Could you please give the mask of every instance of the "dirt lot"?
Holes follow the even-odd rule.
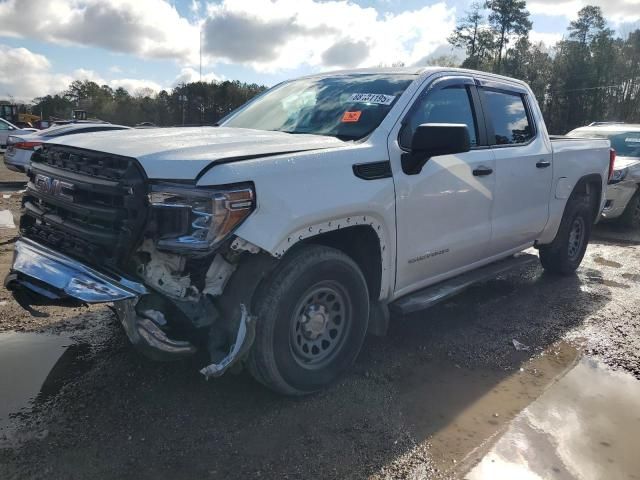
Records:
[[[43,389],[31,405],[25,407],[0,434],[0,478],[320,478],[460,478],[484,454],[510,421],[585,355],[640,377],[640,235],[600,225],[577,276],[562,279],[544,274],[538,264],[485,283],[433,309],[404,318],[394,318],[387,338],[369,338],[354,368],[346,378],[326,392],[304,399],[282,398],[258,386],[245,372],[206,382],[198,372],[198,359],[175,363],[154,363],[140,356],[130,346],[111,312],[104,307],[70,310],[43,308],[48,317],[30,317],[0,287],[0,332],[38,332],[53,336],[69,336],[72,344],[48,374]],[[10,264],[15,230],[0,230],[0,275],[3,279]],[[17,214],[18,198],[0,199],[0,210],[9,208]],[[531,348],[525,351],[514,348],[513,339]],[[0,385],[0,391],[11,389],[11,385]]]

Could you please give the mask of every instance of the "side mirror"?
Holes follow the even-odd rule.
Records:
[[[411,142],[411,151],[403,154],[401,159],[403,171],[407,174],[419,174],[426,162],[432,157],[442,155],[446,155],[466,152],[470,150],[470,138],[468,128],[465,124],[453,124],[431,123],[419,125],[414,132]]]

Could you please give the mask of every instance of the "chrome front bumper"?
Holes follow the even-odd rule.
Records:
[[[5,281],[5,286],[10,290],[16,290],[23,287],[47,299],[54,300],[72,299],[87,303],[104,303],[132,299],[148,293],[144,285],[121,277],[111,277],[95,270],[73,259],[25,238],[20,238],[15,245],[13,266]]]
[[[14,293],[18,301],[20,291],[26,289],[35,295],[38,304],[55,303],[66,300],[88,303],[101,303],[114,302],[116,312],[130,341],[148,356],[155,359],[164,360],[178,358],[195,353],[196,348],[189,342],[170,339],[159,326],[149,319],[141,317],[135,312],[135,305],[141,296],[149,293],[144,285],[121,277],[108,276],[89,267],[71,258],[25,238],[20,238],[16,243],[12,269],[5,281],[5,286]],[[30,309],[29,302],[21,302],[25,308]]]

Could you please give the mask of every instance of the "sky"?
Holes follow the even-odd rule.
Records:
[[[75,79],[90,80],[116,88],[121,86],[133,93],[143,88],[169,89],[182,82],[195,81],[238,80],[270,86],[288,78],[331,69],[387,65],[402,61],[407,65],[420,65],[430,58],[453,53],[446,39],[470,5],[472,0],[0,0],[0,99],[14,98],[19,101],[29,101],[35,97],[62,91]],[[601,5],[611,28],[623,34],[633,26],[640,27],[640,0],[528,0],[527,5],[533,24],[531,40],[551,46],[560,39],[582,6],[592,4]],[[199,70],[202,56],[202,78]]]

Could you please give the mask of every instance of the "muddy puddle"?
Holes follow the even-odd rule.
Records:
[[[515,418],[506,431],[481,461],[464,478],[469,480],[538,479],[580,480],[599,479],[640,479],[640,459],[638,443],[640,436],[640,382],[627,373],[614,371],[596,360],[583,358],[576,366]]]
[[[59,391],[66,382],[86,367],[82,358],[84,352],[88,349],[87,345],[74,343],[70,338],[63,336],[32,333],[9,332],[0,334],[0,438],[7,437],[19,416],[30,411],[35,404],[45,400]]]
[[[431,455],[438,469],[444,471],[456,469],[459,463],[491,441],[500,431],[526,407],[534,401],[552,384],[574,366],[578,358],[578,351],[569,344],[561,343],[528,361],[524,361],[532,352],[517,352],[523,355],[523,363],[520,369],[513,371],[495,369],[472,369],[460,367],[444,362],[434,362],[414,372],[401,382],[403,386],[399,398],[408,429],[417,440],[429,442]]]

